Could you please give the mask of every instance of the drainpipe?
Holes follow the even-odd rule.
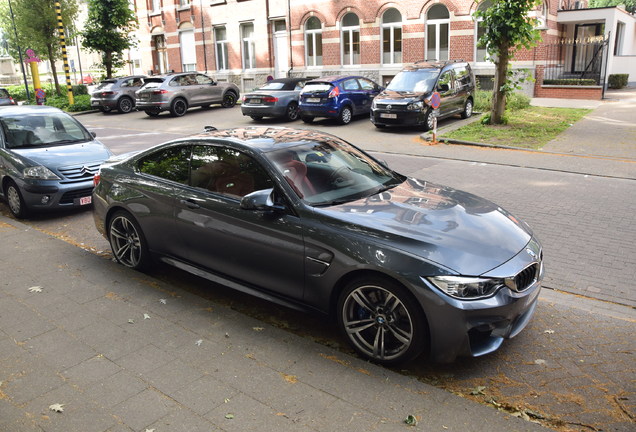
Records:
[[[287,77],[291,77],[291,72],[293,71],[294,65],[293,60],[292,37],[291,26],[292,28],[291,13],[291,8],[290,4],[291,0],[287,0],[288,12],[288,17],[287,15],[288,21],[288,36],[289,56],[289,60],[290,68],[287,73]]]
[[[204,60],[205,73],[207,74],[208,72],[207,57],[206,45],[205,30],[205,25],[202,0],[200,0],[200,15],[202,31],[202,35]]]

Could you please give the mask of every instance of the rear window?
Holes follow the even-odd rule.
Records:
[[[333,85],[330,83],[310,83],[306,84],[302,91],[302,93],[313,92],[324,92],[329,91],[332,89]]]
[[[100,83],[96,88],[96,90],[100,90],[105,88],[110,87],[117,82],[117,81],[113,79],[108,79],[110,80],[105,80]]]
[[[0,89],[0,98],[7,99],[10,97],[10,96],[7,90],[5,89]]]
[[[147,88],[156,88],[160,87],[164,80],[165,79],[159,78],[148,78],[150,79],[146,79],[146,81],[142,88],[146,89]]]

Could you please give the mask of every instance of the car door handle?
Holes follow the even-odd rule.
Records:
[[[201,206],[192,200],[188,199],[189,200],[180,200],[180,203],[191,209],[199,209]]]

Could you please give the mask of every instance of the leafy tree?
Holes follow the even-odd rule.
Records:
[[[490,124],[499,124],[503,122],[506,100],[506,95],[516,88],[518,84],[514,82],[514,74],[509,68],[509,64],[516,50],[522,47],[531,48],[540,38],[540,32],[535,29],[536,18],[529,18],[528,13],[541,4],[541,0],[492,0],[491,6],[486,9],[479,10],[474,14],[483,20],[486,30],[485,34],[479,39],[479,43],[485,46],[488,53],[496,65],[490,120]]]
[[[102,66],[106,69],[106,78],[111,78],[113,70],[124,66],[126,62],[123,57],[123,51],[135,46],[135,39],[131,34],[138,26],[137,18],[128,0],[88,0],[88,18],[84,29],[81,33],[83,37],[83,46],[91,50],[102,53]]]
[[[57,94],[61,94],[55,61],[61,59],[61,49],[59,38],[54,0],[11,0],[12,7],[19,39],[16,40],[8,2],[1,2],[0,7],[0,26],[8,44],[8,52],[18,64],[19,56],[17,49],[18,44],[22,49],[22,55],[28,49],[34,50],[40,59],[50,61]],[[78,9],[76,0],[59,0],[61,7],[63,24],[66,29],[71,29],[77,15]]]
[[[633,14],[636,13],[636,0],[590,0],[589,5],[590,8],[610,7],[613,6],[624,5],[627,11]]]

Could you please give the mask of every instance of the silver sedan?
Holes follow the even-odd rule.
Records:
[[[255,120],[260,120],[264,117],[281,117],[289,121],[297,120],[299,116],[299,111],[298,104],[300,92],[308,78],[284,78],[269,81],[257,90],[246,94],[243,98],[241,108],[243,115],[248,116]]]

